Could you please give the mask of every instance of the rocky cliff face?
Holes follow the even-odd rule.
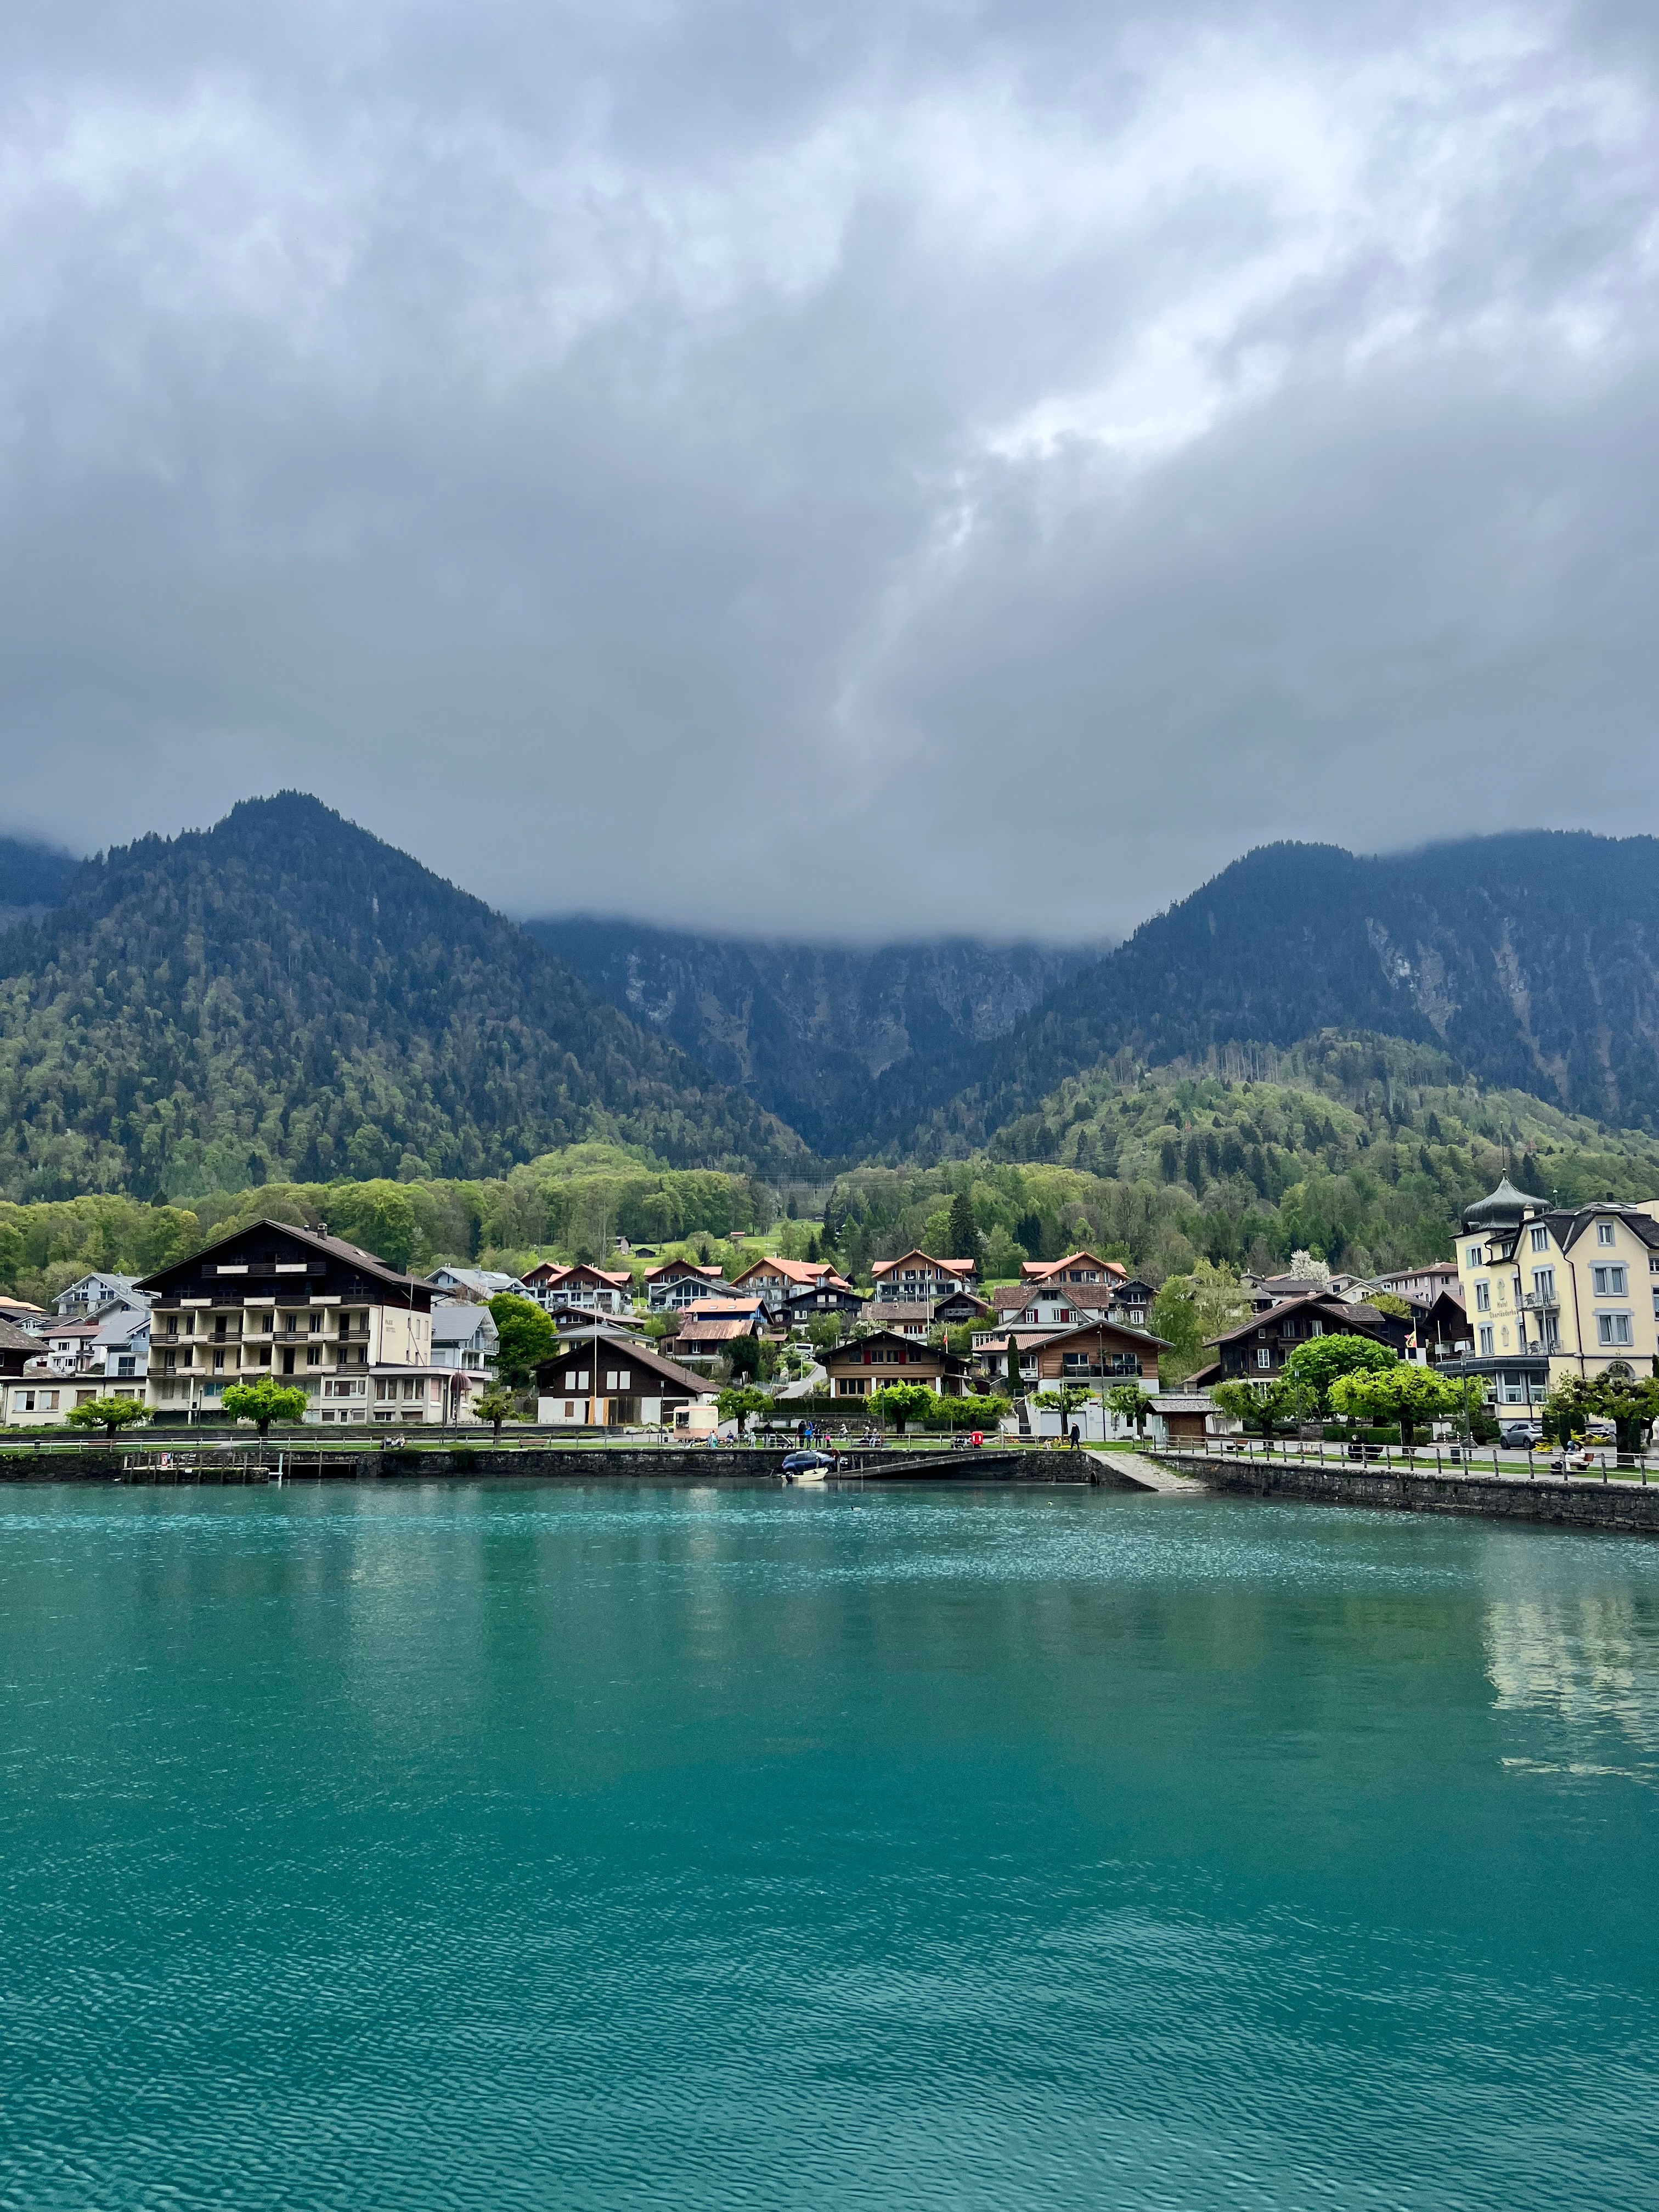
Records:
[[[1335,848],[1283,845],[1255,851],[1058,988],[1008,1036],[983,1051],[961,1095],[907,1144],[970,1146],[1037,1105],[1060,1081],[1122,1048],[1154,1065],[1250,1042],[1289,1047],[1326,1029],[1349,1029],[1439,1043],[1485,1083],[1527,1091],[1568,1110],[1629,1128],[1659,1129],[1659,840],[1534,831],[1467,841],[1399,856],[1360,859]],[[896,1097],[891,1111],[872,1115],[872,1136],[893,1140],[892,1123],[912,1102]]]
[[[1100,951],[988,945],[969,939],[862,949],[702,937],[587,917],[532,921],[526,927],[574,969],[592,992],[681,1047],[724,1082],[739,1085],[829,1156],[860,1149],[868,1131],[872,1085],[908,1069],[927,1101],[946,1097],[976,1066],[981,1048],[1008,1033],[1054,987],[1066,981]]]

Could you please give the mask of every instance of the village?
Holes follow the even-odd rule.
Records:
[[[983,1282],[978,1260],[911,1250],[871,1263],[868,1282],[854,1283],[827,1260],[764,1255],[726,1278],[718,1265],[620,1245],[605,1266],[545,1261],[519,1275],[456,1265],[415,1276],[327,1232],[259,1221],[145,1279],[92,1272],[67,1285],[46,1308],[0,1298],[0,1406],[10,1430],[149,1422],[158,1429],[234,1420],[237,1390],[264,1382],[292,1394],[283,1418],[319,1427],[467,1428],[505,1420],[590,1438],[731,1439],[757,1427],[991,1434],[1022,1441],[1195,1447],[1257,1426],[1310,1364],[1305,1347],[1324,1338],[1376,1348],[1358,1363],[1414,1367],[1458,1388],[1455,1402],[1520,1440],[1557,1386],[1659,1372],[1659,1201],[1554,1207],[1504,1181],[1461,1215],[1455,1255],[1360,1280],[1299,1253],[1286,1273],[1235,1277],[1231,1324],[1206,1338],[1195,1367],[1158,1330],[1159,1287],[1090,1249],[1023,1263],[1018,1280]]]

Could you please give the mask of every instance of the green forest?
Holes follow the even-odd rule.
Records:
[[[805,1148],[760,1107],[588,994],[568,968],[515,925],[310,799],[294,794],[241,805],[210,832],[140,840],[78,870],[61,904],[38,923],[0,933],[0,1191],[20,1201],[106,1190],[185,1205],[260,1182],[496,1176],[549,1150],[592,1139],[641,1146],[678,1166],[787,1168]]]
[[[953,1257],[967,1206],[988,1279],[1014,1279],[1024,1258],[1054,1257],[1085,1243],[1159,1282],[1203,1259],[1271,1272],[1301,1249],[1362,1275],[1401,1262],[1449,1255],[1457,1210],[1508,1170],[1521,1185],[1564,1204],[1604,1194],[1643,1199],[1659,1192],[1659,1138],[1605,1130],[1519,1092],[1490,1091],[1462,1078],[1442,1054],[1395,1040],[1330,1034],[1289,1053],[1236,1050],[1215,1066],[1146,1069],[1121,1062],[1068,1084],[972,1159],[924,1169],[857,1167],[822,1185],[773,1183],[754,1175],[673,1168],[642,1148],[587,1142],[547,1152],[499,1177],[276,1181],[179,1205],[106,1194],[31,1204],[0,1203],[0,1284],[14,1295],[40,1300],[92,1267],[141,1273],[261,1215],[322,1227],[422,1273],[443,1261],[519,1270],[540,1258],[617,1261],[617,1238],[660,1255],[683,1249],[733,1271],[765,1248],[836,1259],[854,1279],[914,1244]]]

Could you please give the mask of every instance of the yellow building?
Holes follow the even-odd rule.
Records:
[[[1488,1378],[1493,1397],[1503,1405],[1533,1404],[1566,1373],[1593,1376],[1620,1366],[1643,1376],[1659,1370],[1659,1201],[1632,1204],[1607,1200],[1564,1210],[1516,1189],[1505,1177],[1488,1197],[1463,1210],[1456,1258],[1463,1299],[1475,1350],[1460,1370]]]

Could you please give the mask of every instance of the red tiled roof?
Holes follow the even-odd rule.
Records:
[[[1063,1271],[1085,1262],[1111,1277],[1127,1281],[1127,1269],[1121,1262],[1103,1260],[1087,1250],[1080,1250],[1053,1261],[1027,1261],[1022,1264],[1022,1277],[1029,1283],[1045,1283]]]

